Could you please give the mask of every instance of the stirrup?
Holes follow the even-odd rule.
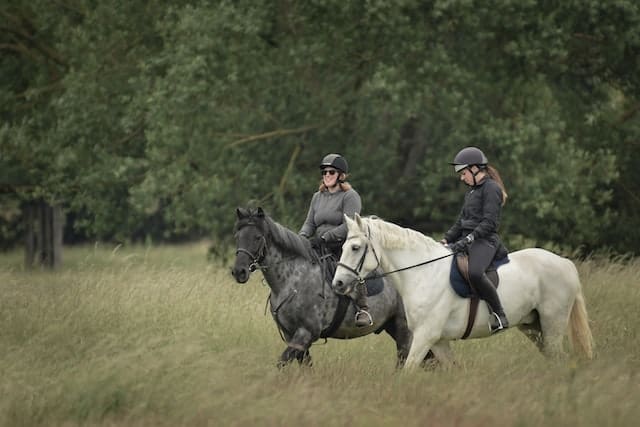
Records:
[[[490,333],[493,334],[498,333],[507,329],[508,325],[505,326],[502,321],[500,317],[497,313],[493,312],[490,314],[489,327]],[[494,318],[498,321],[496,322],[491,322]],[[506,316],[505,319],[506,321]]]
[[[355,315],[355,320],[356,326],[360,327],[369,326],[373,325],[373,322],[372,317],[368,311],[360,309],[360,310],[357,311]],[[360,314],[362,314],[366,315],[368,321],[368,325],[358,325],[358,318]]]

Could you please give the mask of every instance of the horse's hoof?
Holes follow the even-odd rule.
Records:
[[[290,361],[280,360],[279,360],[276,365],[278,369],[282,370],[283,369],[290,365]]]

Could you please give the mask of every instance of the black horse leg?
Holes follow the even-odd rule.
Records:
[[[283,367],[296,360],[302,365],[311,366],[311,356],[308,348],[311,346],[311,334],[305,329],[299,328],[288,342],[288,346],[282,354],[278,363],[278,367]]]
[[[309,350],[302,350],[302,349],[289,346],[285,350],[282,354],[278,363],[278,367],[281,368],[286,366],[295,360],[297,360],[300,365],[308,366],[312,366],[312,361],[311,356]]]
[[[290,363],[294,360],[296,360],[296,355],[300,351],[296,349],[291,347],[287,347],[282,354],[278,362],[277,366],[280,368],[284,367]]]
[[[393,338],[396,343],[397,356],[396,363],[396,368],[401,368],[403,367],[409,352],[412,340],[412,334],[408,327],[402,304],[400,302],[395,315],[391,318],[383,325],[383,329]]]
[[[308,366],[312,366],[311,356],[309,350],[307,349],[306,351],[297,353],[296,358],[301,365]]]

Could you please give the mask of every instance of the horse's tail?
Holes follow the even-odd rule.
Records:
[[[569,321],[569,338],[574,351],[580,350],[587,359],[592,359],[593,355],[593,337],[590,329],[584,296],[580,288],[571,310]]]

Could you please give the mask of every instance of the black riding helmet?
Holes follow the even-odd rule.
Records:
[[[454,159],[450,164],[454,166],[456,174],[466,168],[476,165],[482,169],[486,167],[488,163],[488,159],[480,149],[476,147],[465,147],[457,153]]]
[[[322,161],[320,165],[320,170],[328,167],[332,167],[346,174],[348,173],[348,164],[345,158],[340,155],[341,154],[336,154],[332,153],[325,156]]]

